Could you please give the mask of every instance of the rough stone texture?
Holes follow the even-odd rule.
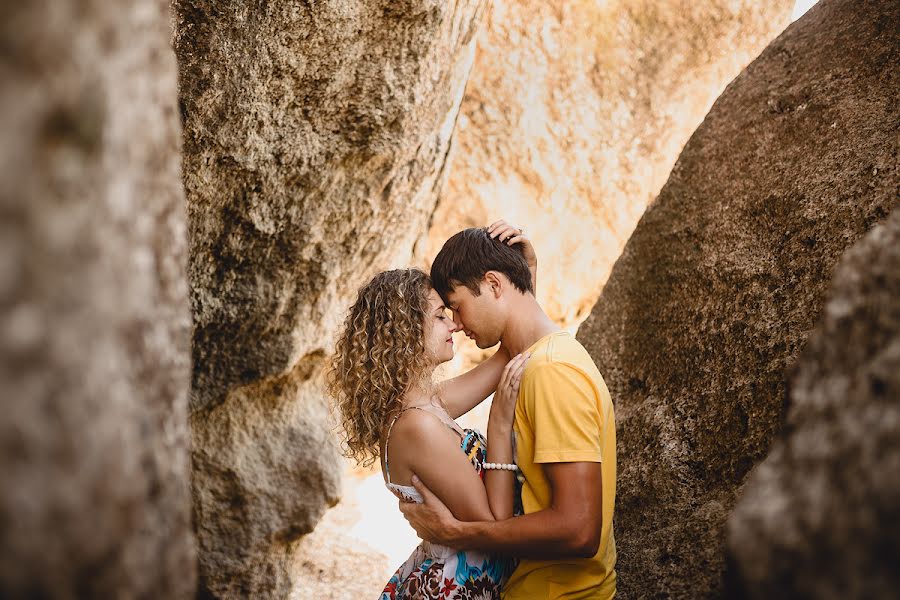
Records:
[[[195,548],[190,524],[188,411],[190,322],[187,277],[186,221],[180,175],[176,64],[172,48],[168,2],[120,1],[114,10],[102,1],[46,0],[26,3],[4,2],[0,8],[0,132],[0,398],[0,598],[110,598],[129,599],[190,598],[195,591]]]
[[[193,488],[200,547],[201,591],[214,596],[286,597],[292,582],[289,567],[295,540],[312,529],[326,507],[338,501],[340,464],[329,436],[319,374],[336,328],[359,285],[380,269],[409,264],[415,243],[425,232],[443,182],[450,141],[474,52],[474,32],[483,1],[390,0],[254,3],[177,0],[176,49],[180,62],[181,101],[185,124],[184,169],[189,211],[191,296],[194,321],[192,428],[195,442]]]
[[[405,560],[419,542],[411,529],[404,535],[397,535],[398,531],[386,525],[398,521],[409,526],[397,509],[396,499],[391,495],[389,500],[384,495],[374,498],[367,488],[374,484],[389,494],[382,484],[380,468],[376,465],[369,477],[364,477],[359,471],[346,474],[340,502],[326,513],[313,532],[300,540],[294,568],[304,585],[293,588],[289,600],[334,600],[378,598],[395,569]],[[385,546],[395,543],[389,536],[406,540],[405,555],[390,561]],[[360,526],[366,518],[375,516],[371,529],[376,529],[384,536],[374,543],[371,535],[361,535]],[[352,563],[352,570],[346,567]]]
[[[832,268],[845,250],[897,205],[898,174],[897,43],[898,4],[873,1],[823,0],[767,48],[723,93],[682,153],[666,185],[639,222],[592,313],[577,334],[598,363],[616,401],[619,466],[616,532],[619,551],[620,590],[623,597],[712,597],[721,593],[724,558],[724,521],[749,470],[766,455],[783,419],[787,371],[820,314]]]
[[[295,560],[296,541],[315,527],[325,509],[337,501],[339,480],[342,464],[335,458],[333,434],[327,425],[327,406],[322,397],[319,358],[303,361],[288,374],[234,390],[223,403],[212,410],[195,412],[192,416],[195,510],[194,517],[201,549],[201,579],[207,593],[224,598],[286,597],[294,583],[291,565]]]
[[[887,598],[895,596],[900,586],[900,211],[895,210],[884,225],[878,226],[843,256],[832,283],[823,317],[800,358],[792,381],[785,434],[767,458],[752,472],[728,524],[728,546],[745,598]]]
[[[721,91],[788,23],[794,0],[715,0],[695,3],[678,0],[632,0],[547,2],[542,0],[494,0],[484,27],[479,34],[476,62],[461,108],[446,188],[432,222],[424,258],[431,260],[448,237],[464,227],[481,226],[500,216],[526,226],[538,249],[542,268],[538,297],[550,316],[566,326],[577,325],[588,315],[635,224],[664,183],[679,152]]]

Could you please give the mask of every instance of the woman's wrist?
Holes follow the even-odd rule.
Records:
[[[513,419],[504,417],[497,416],[494,412],[489,417],[487,427],[489,437],[492,435],[511,435],[513,428]]]

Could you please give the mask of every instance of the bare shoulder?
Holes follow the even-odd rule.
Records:
[[[411,441],[423,441],[443,437],[447,434],[452,434],[447,425],[443,423],[439,417],[426,411],[425,410],[406,410],[397,420],[391,433],[392,440],[396,437]]]
[[[419,410],[411,410],[402,414],[397,420],[390,435],[389,444],[391,476],[394,482],[407,485],[413,470],[423,476],[423,471],[433,464],[442,464],[447,457],[453,458],[453,452],[464,457],[459,451],[459,441],[453,431],[443,423],[438,416]]]

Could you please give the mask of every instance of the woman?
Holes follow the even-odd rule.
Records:
[[[513,516],[515,481],[512,424],[519,383],[527,356],[510,357],[502,345],[494,356],[463,375],[436,385],[431,379],[436,366],[453,358],[453,333],[458,329],[426,274],[416,268],[382,272],[360,290],[339,337],[329,377],[329,390],[342,414],[346,454],[365,466],[380,458],[387,488],[407,501],[422,502],[410,479],[414,473],[463,521],[503,520]],[[471,551],[462,551],[423,542],[391,578],[379,599],[499,598],[501,587],[515,566],[512,560]],[[488,424],[489,445],[478,431],[462,428],[453,420],[482,402],[491,392],[495,392]],[[536,259],[532,247],[519,229],[499,220],[487,229],[501,243],[520,244],[535,279]]]

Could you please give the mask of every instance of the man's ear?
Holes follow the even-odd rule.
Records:
[[[495,298],[499,298],[502,294],[505,288],[505,282],[501,274],[495,271],[487,271],[484,276],[484,280],[487,286],[489,286],[490,291]]]

